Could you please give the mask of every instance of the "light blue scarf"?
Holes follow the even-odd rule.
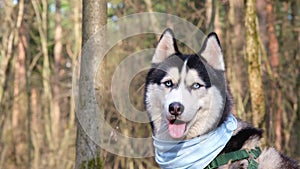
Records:
[[[230,139],[234,131],[237,127],[237,120],[231,113],[225,122],[219,126],[216,130],[206,134],[189,140],[175,141],[160,140],[153,136],[154,141],[155,153],[155,157],[156,161],[162,169],[200,169],[206,167],[222,150]]]

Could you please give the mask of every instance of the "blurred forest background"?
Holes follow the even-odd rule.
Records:
[[[0,169],[31,169],[54,168],[69,169],[74,168],[75,154],[76,127],[72,91],[72,77],[73,69],[80,55],[82,29],[82,1],[75,0],[0,0],[0,151]],[[264,91],[266,116],[264,121],[266,128],[267,144],[274,147],[294,158],[300,160],[300,91],[300,0],[257,0],[256,5],[258,24],[258,53],[261,61],[262,77]],[[107,22],[113,22],[122,16],[143,12],[162,12],[179,16],[196,25],[206,34],[212,31],[216,31],[220,38],[226,62],[228,80],[234,97],[234,114],[245,120],[252,121],[251,101],[247,68],[247,59],[245,55],[246,33],[245,29],[246,7],[244,0],[174,0],[170,1],[148,0],[142,1],[138,0],[114,1],[107,1]],[[113,71],[123,58],[140,49],[155,47],[158,35],[140,35],[120,42],[105,60],[105,75],[103,79],[107,82],[104,86],[107,92],[102,94],[108,99],[105,105],[106,119],[116,130],[127,135],[137,137],[147,137],[152,134],[149,125],[130,122],[117,113],[111,100],[110,87],[110,82]],[[158,168],[153,158],[133,159],[117,156],[101,150],[101,158],[104,168]],[[143,110],[143,83],[145,72],[136,76],[133,80],[130,87],[131,101],[138,109]]]

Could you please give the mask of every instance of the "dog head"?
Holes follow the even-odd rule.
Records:
[[[189,139],[206,133],[216,128],[224,116],[224,112],[228,111],[226,107],[227,93],[225,75],[225,66],[222,52],[219,40],[215,33],[210,33],[204,42],[200,51],[194,54],[182,54],[178,49],[174,35],[171,29],[166,29],[162,35],[159,41],[152,59],[152,67],[149,71],[146,79],[145,100],[146,109],[152,122],[153,132],[156,137],[164,139]]]

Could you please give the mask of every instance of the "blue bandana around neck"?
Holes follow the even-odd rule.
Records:
[[[189,140],[174,141],[166,140],[161,140],[153,136],[154,141],[155,153],[155,159],[162,169],[199,169],[204,168],[220,153],[232,136],[233,132],[237,127],[237,121],[235,117],[230,113],[226,121],[217,128],[217,129],[206,134]]]

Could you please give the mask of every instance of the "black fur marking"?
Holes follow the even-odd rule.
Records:
[[[202,78],[202,79],[205,83],[206,84],[205,87],[207,88],[211,87],[211,84],[208,73],[205,67],[205,66],[198,55],[190,55],[189,59],[188,57],[187,65],[187,69],[194,69],[198,72],[198,76]]]
[[[153,120],[152,122],[149,115],[149,119],[151,127],[152,133],[154,134],[155,129],[154,126],[155,128],[154,123]]]
[[[239,150],[240,149],[241,149],[245,142],[252,137],[256,137],[261,138],[263,133],[263,130],[257,128],[249,127],[248,127],[243,129],[233,136],[231,138],[224,148],[221,153],[226,153]]]
[[[187,57],[187,55],[177,54],[179,55],[172,55],[167,58],[166,61],[163,62],[159,64],[152,64],[152,67],[149,71],[146,80],[146,85],[151,84],[156,84],[160,85],[162,78],[165,77],[166,74],[169,68],[177,67],[179,71],[181,71],[184,61]]]
[[[149,71],[149,72],[146,79],[146,85],[153,83],[156,84],[160,84],[162,79],[166,74],[166,71],[160,70],[162,69],[151,68]]]

